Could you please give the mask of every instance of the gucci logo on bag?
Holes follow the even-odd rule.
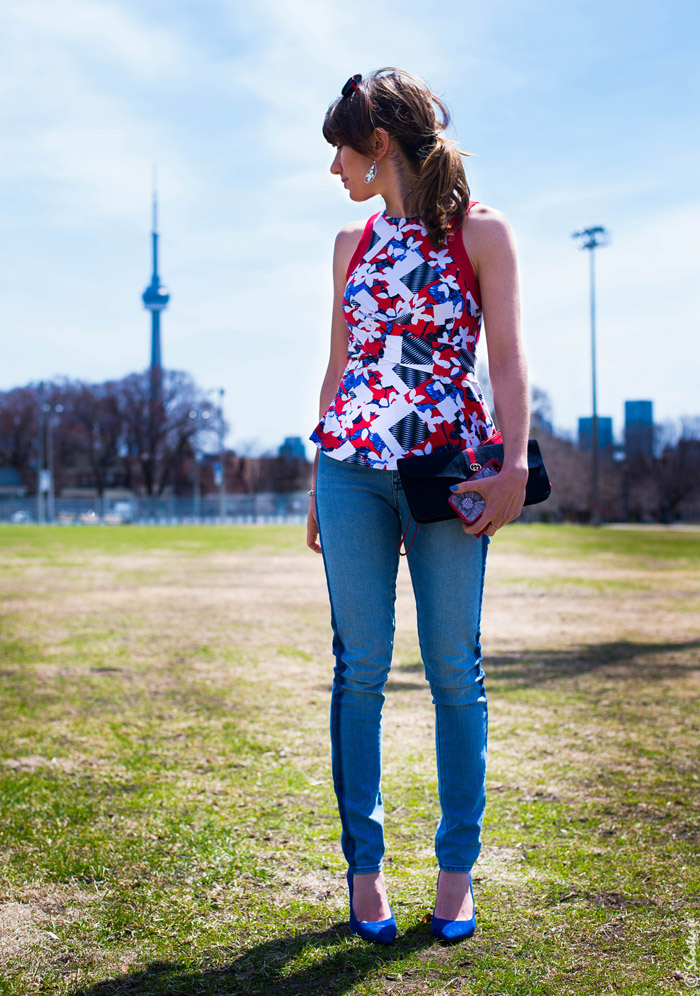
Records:
[[[480,470],[481,469],[481,465],[477,463],[471,463],[470,465],[470,469],[475,472]]]

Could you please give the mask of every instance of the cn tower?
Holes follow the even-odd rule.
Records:
[[[151,312],[151,362],[150,366],[151,382],[151,400],[160,400],[162,395],[162,369],[160,327],[160,313],[167,307],[170,297],[165,287],[161,284],[158,269],[157,195],[154,183],[152,210],[152,249],[153,265],[151,282],[142,295],[144,307]]]

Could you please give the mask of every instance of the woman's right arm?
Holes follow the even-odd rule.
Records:
[[[320,392],[319,419],[325,414],[334,399],[347,363],[348,339],[348,329],[342,310],[342,302],[346,284],[347,269],[360,240],[365,226],[364,221],[348,225],[338,233],[335,243],[333,261],[333,276],[334,290],[331,332],[330,357]],[[318,529],[315,512],[315,497],[311,495],[307,523],[307,545],[317,553],[321,553],[321,548],[318,542]],[[320,450],[317,449],[312,475],[312,489],[316,488],[316,482]]]

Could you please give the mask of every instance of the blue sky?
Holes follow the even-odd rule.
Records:
[[[611,231],[611,244],[597,253],[599,414],[612,416],[619,436],[625,398],[652,398],[657,421],[700,413],[698,276],[700,260],[698,6],[689,2],[510,2],[444,2],[437,8],[410,0],[305,2],[206,0],[7,0],[0,8],[0,177],[2,181],[0,299],[3,342],[0,389],[58,375],[98,381],[146,367],[149,357],[149,323],[139,297],[148,281],[151,165],[159,168],[162,276],[173,296],[163,319],[163,363],[190,371],[203,388],[225,388],[230,444],[259,450],[276,446],[286,434],[308,437],[318,419],[318,395],[328,356],[332,245],[338,228],[381,207],[377,202],[355,205],[328,170],[332,153],[321,137],[322,114],[350,74],[396,64],[423,76],[448,101],[454,120],[452,135],[476,157],[466,161],[473,197],[507,213],[519,250],[524,334],[532,382],[551,394],[556,425],[569,430],[591,409],[587,255],[575,248],[572,231],[600,223]]]

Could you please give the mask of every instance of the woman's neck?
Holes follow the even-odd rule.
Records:
[[[407,206],[409,202],[411,192],[410,188],[404,192],[397,194],[387,192],[384,196],[386,210],[386,214],[390,217],[394,217],[399,218],[408,216],[408,210]]]
[[[408,173],[407,165],[400,160],[398,156],[386,156],[387,175],[385,189],[381,191],[386,207],[386,214],[390,217],[406,217],[408,213],[408,207],[415,180]]]

